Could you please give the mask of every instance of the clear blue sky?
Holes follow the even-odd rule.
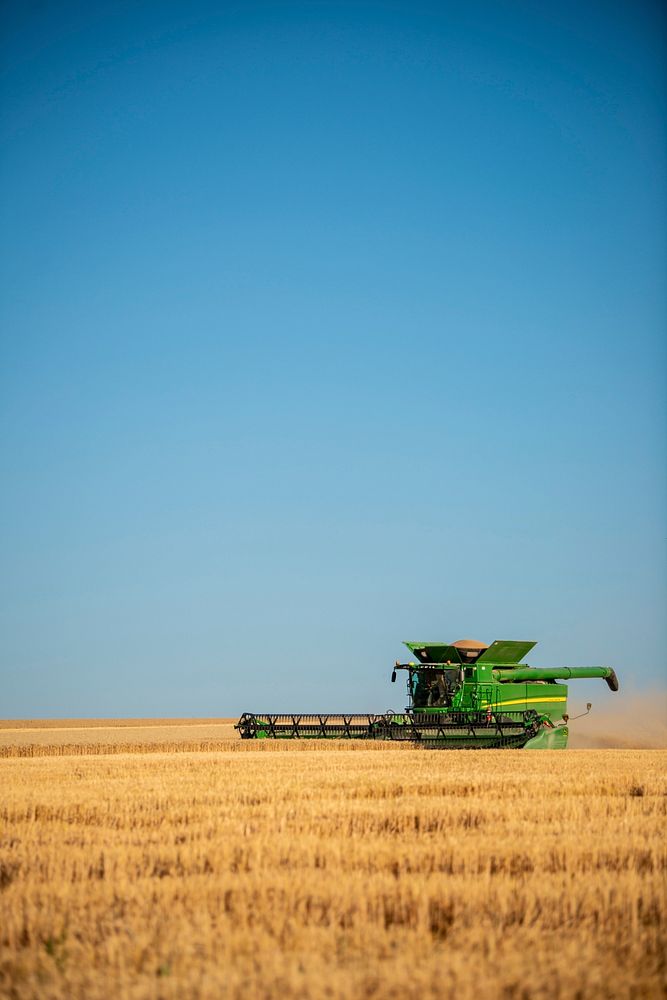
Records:
[[[534,664],[613,664],[627,690],[666,684],[665,415],[666,242],[665,21],[661,4],[648,2],[256,3],[93,3],[4,4],[2,46],[2,315],[0,716],[232,715],[246,709],[400,709],[405,696],[387,682],[402,639],[537,638]],[[603,702],[608,690],[601,683],[583,690]]]

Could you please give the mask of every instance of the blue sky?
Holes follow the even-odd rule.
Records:
[[[387,682],[402,639],[521,638],[540,640],[531,663],[612,664],[626,687],[639,691],[665,686],[665,541],[665,17],[658,3],[204,3],[186,3],[8,3],[3,28],[0,457],[2,717],[232,715],[247,709],[399,709],[404,696]],[[610,698],[605,685],[572,685],[573,701]]]

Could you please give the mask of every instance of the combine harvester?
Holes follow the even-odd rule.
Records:
[[[407,671],[408,706],[402,715],[389,711],[381,715],[363,714],[243,714],[236,726],[243,739],[356,739],[408,741],[430,748],[497,748],[564,749],[568,741],[567,686],[562,681],[578,678],[604,678],[612,692],[620,687],[614,670],[609,667],[571,667],[533,668],[520,662],[537,643],[522,641],[496,640],[490,646],[471,640],[460,640],[451,644],[427,642],[404,643],[418,659],[414,662],[396,663],[390,680],[395,681],[398,669]]]

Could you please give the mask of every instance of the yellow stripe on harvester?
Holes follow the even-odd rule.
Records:
[[[481,704],[482,709],[492,706],[499,707],[518,704],[531,703],[563,702],[567,700],[565,696],[553,696],[551,697],[542,697],[522,698],[504,701],[500,701],[496,703],[492,703],[486,702]]]

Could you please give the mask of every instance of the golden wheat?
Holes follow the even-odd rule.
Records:
[[[47,721],[6,723],[0,726],[0,756],[48,755],[52,753],[68,753],[85,752],[85,747],[91,747],[91,752],[113,752],[109,747],[126,746],[128,752],[140,752],[145,745],[147,752],[161,744],[164,750],[189,743],[191,749],[207,749],[209,744],[239,738],[232,719],[213,720],[85,720],[87,725],[80,725],[74,720],[56,720],[59,724]],[[49,746],[52,750],[41,750]]]
[[[126,729],[163,727],[183,729],[192,727],[228,725],[237,722],[236,718],[152,718],[72,718],[27,720],[23,719],[10,719],[0,720],[0,732],[7,730],[17,733],[27,729],[34,730],[93,729],[97,728]]]
[[[222,753],[88,755],[0,761],[0,996],[15,998],[247,998],[438,998],[644,997],[662,995],[666,987],[665,944],[667,850],[664,841],[666,752],[656,751],[529,752],[525,751],[429,752],[410,748],[333,744],[340,752],[310,744],[238,744]]]

